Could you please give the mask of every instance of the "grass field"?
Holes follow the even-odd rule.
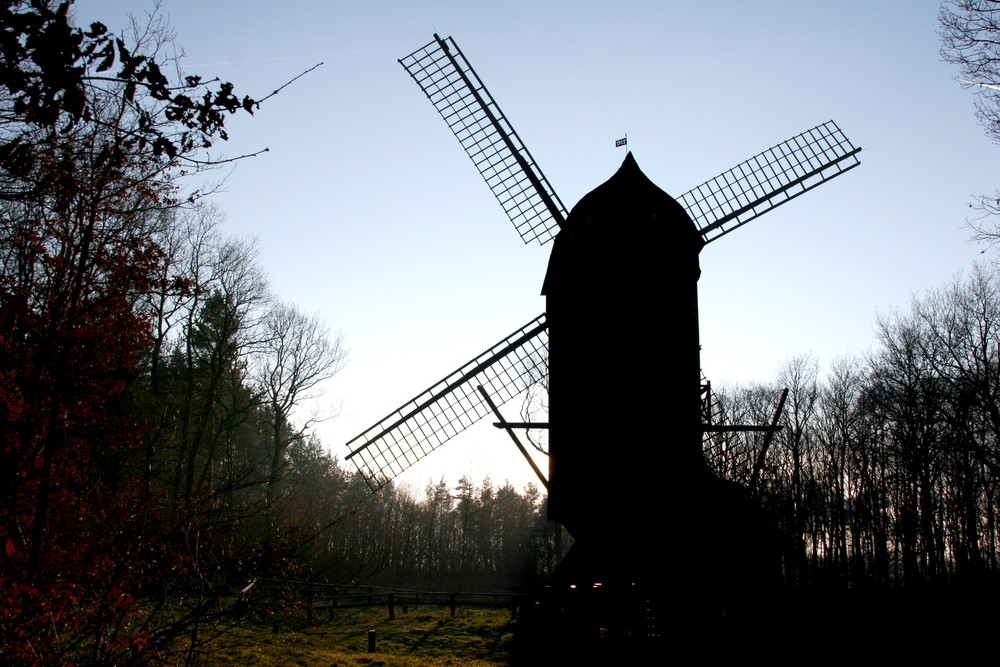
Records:
[[[532,624],[528,614],[516,620],[509,609],[458,607],[453,618],[448,606],[421,605],[404,613],[397,606],[394,620],[390,620],[386,607],[337,608],[331,618],[319,611],[309,624],[303,611],[277,617],[275,627],[269,622],[248,622],[224,629],[200,651],[201,665],[335,667],[374,666],[401,667],[546,665],[551,664],[649,664],[660,661],[665,652],[681,657],[681,665],[730,665],[752,655],[766,656],[768,664],[778,667],[806,663],[818,667],[843,665],[863,657],[887,664],[974,664],[981,649],[988,644],[1000,620],[991,595],[958,600],[924,596],[888,603],[828,595],[793,607],[781,615],[721,632],[694,625],[678,626],[676,615],[662,641],[652,644],[626,646],[610,637],[584,641],[568,641],[560,645],[562,660],[553,662],[552,645],[525,644],[525,637],[515,638],[517,631],[540,626],[547,633],[557,631],[550,625]],[[374,631],[375,651],[369,652],[369,631]],[[202,637],[209,636],[209,628],[202,628]]]
[[[514,628],[511,612],[505,609],[458,609],[452,618],[448,607],[423,607],[404,613],[397,612],[394,620],[389,620],[385,608],[374,607],[362,609],[339,609],[330,620],[324,615],[307,625],[304,614],[291,615],[277,621],[278,632],[262,624],[245,624],[227,630],[206,647],[203,665],[241,665],[321,667],[363,666],[410,667],[457,665],[477,667],[508,665]],[[376,652],[369,652],[369,631],[375,631]]]

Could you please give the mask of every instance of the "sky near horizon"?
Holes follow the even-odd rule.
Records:
[[[640,167],[650,179],[675,197],[790,136],[832,119],[861,150],[861,166],[708,245],[702,253],[699,289],[702,366],[715,386],[774,380],[783,362],[811,353],[824,369],[838,357],[863,354],[873,345],[876,316],[908,307],[913,294],[942,286],[991,256],[969,241],[970,197],[1000,187],[994,164],[999,152],[974,119],[973,97],[938,54],[937,0],[704,2],[634,1],[344,1],[163,0],[162,5],[185,52],[185,71],[232,80],[238,93],[258,98],[322,60],[324,64],[267,101],[254,118],[233,117],[224,151],[231,156],[268,148],[266,155],[238,162],[211,200],[227,217],[225,233],[258,238],[261,262],[277,296],[321,317],[343,336],[350,356],[346,368],[326,385],[318,406],[337,415],[316,429],[324,445],[343,460],[348,440],[545,309],[540,290],[550,246],[525,245],[443,121],[397,60],[440,36],[454,38],[568,208],[614,173],[626,154],[614,141],[624,136]],[[432,479],[527,483],[534,476],[505,435],[491,428],[473,428],[400,477],[419,491]],[[77,0],[79,21],[100,20],[115,31],[126,25],[128,12],[143,16],[154,4],[135,0]],[[503,410],[511,418],[518,412],[513,402]],[[618,463],[610,446],[606,466]]]

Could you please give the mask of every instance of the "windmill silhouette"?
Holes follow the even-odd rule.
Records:
[[[674,199],[645,177],[630,152],[614,175],[568,212],[521,140],[452,38],[435,40],[400,60],[454,133],[526,244],[554,242],[542,291],[546,298],[546,312],[519,328],[348,442],[348,456],[374,491],[510,399],[523,394],[532,382],[548,372],[549,423],[518,426],[549,428],[549,476],[538,475],[549,491],[549,517],[565,525],[576,541],[556,579],[568,584],[613,580],[663,582],[665,569],[709,572],[729,545],[754,541],[743,496],[710,473],[704,463],[702,440],[706,431],[705,383],[701,374],[697,300],[698,258],[703,247],[772,209],[859,165],[858,150],[831,120],[773,146]],[[661,540],[642,542],[651,524],[666,526],[677,539],[664,550]]]

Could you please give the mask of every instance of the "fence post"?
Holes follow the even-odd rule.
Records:
[[[455,616],[456,608],[456,594],[451,592],[450,597],[450,616],[453,617]]]
[[[389,593],[388,598],[388,604],[389,620],[395,620],[394,599],[394,594]]]
[[[376,653],[376,630],[368,630],[368,653]]]
[[[313,621],[313,598],[311,590],[307,594],[306,614],[307,618],[307,624],[311,625]]]

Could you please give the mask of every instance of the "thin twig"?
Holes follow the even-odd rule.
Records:
[[[255,106],[259,109],[260,104],[272,97],[297,80],[325,63],[321,61],[312,67],[302,72],[285,83],[260,100],[255,100]]]

